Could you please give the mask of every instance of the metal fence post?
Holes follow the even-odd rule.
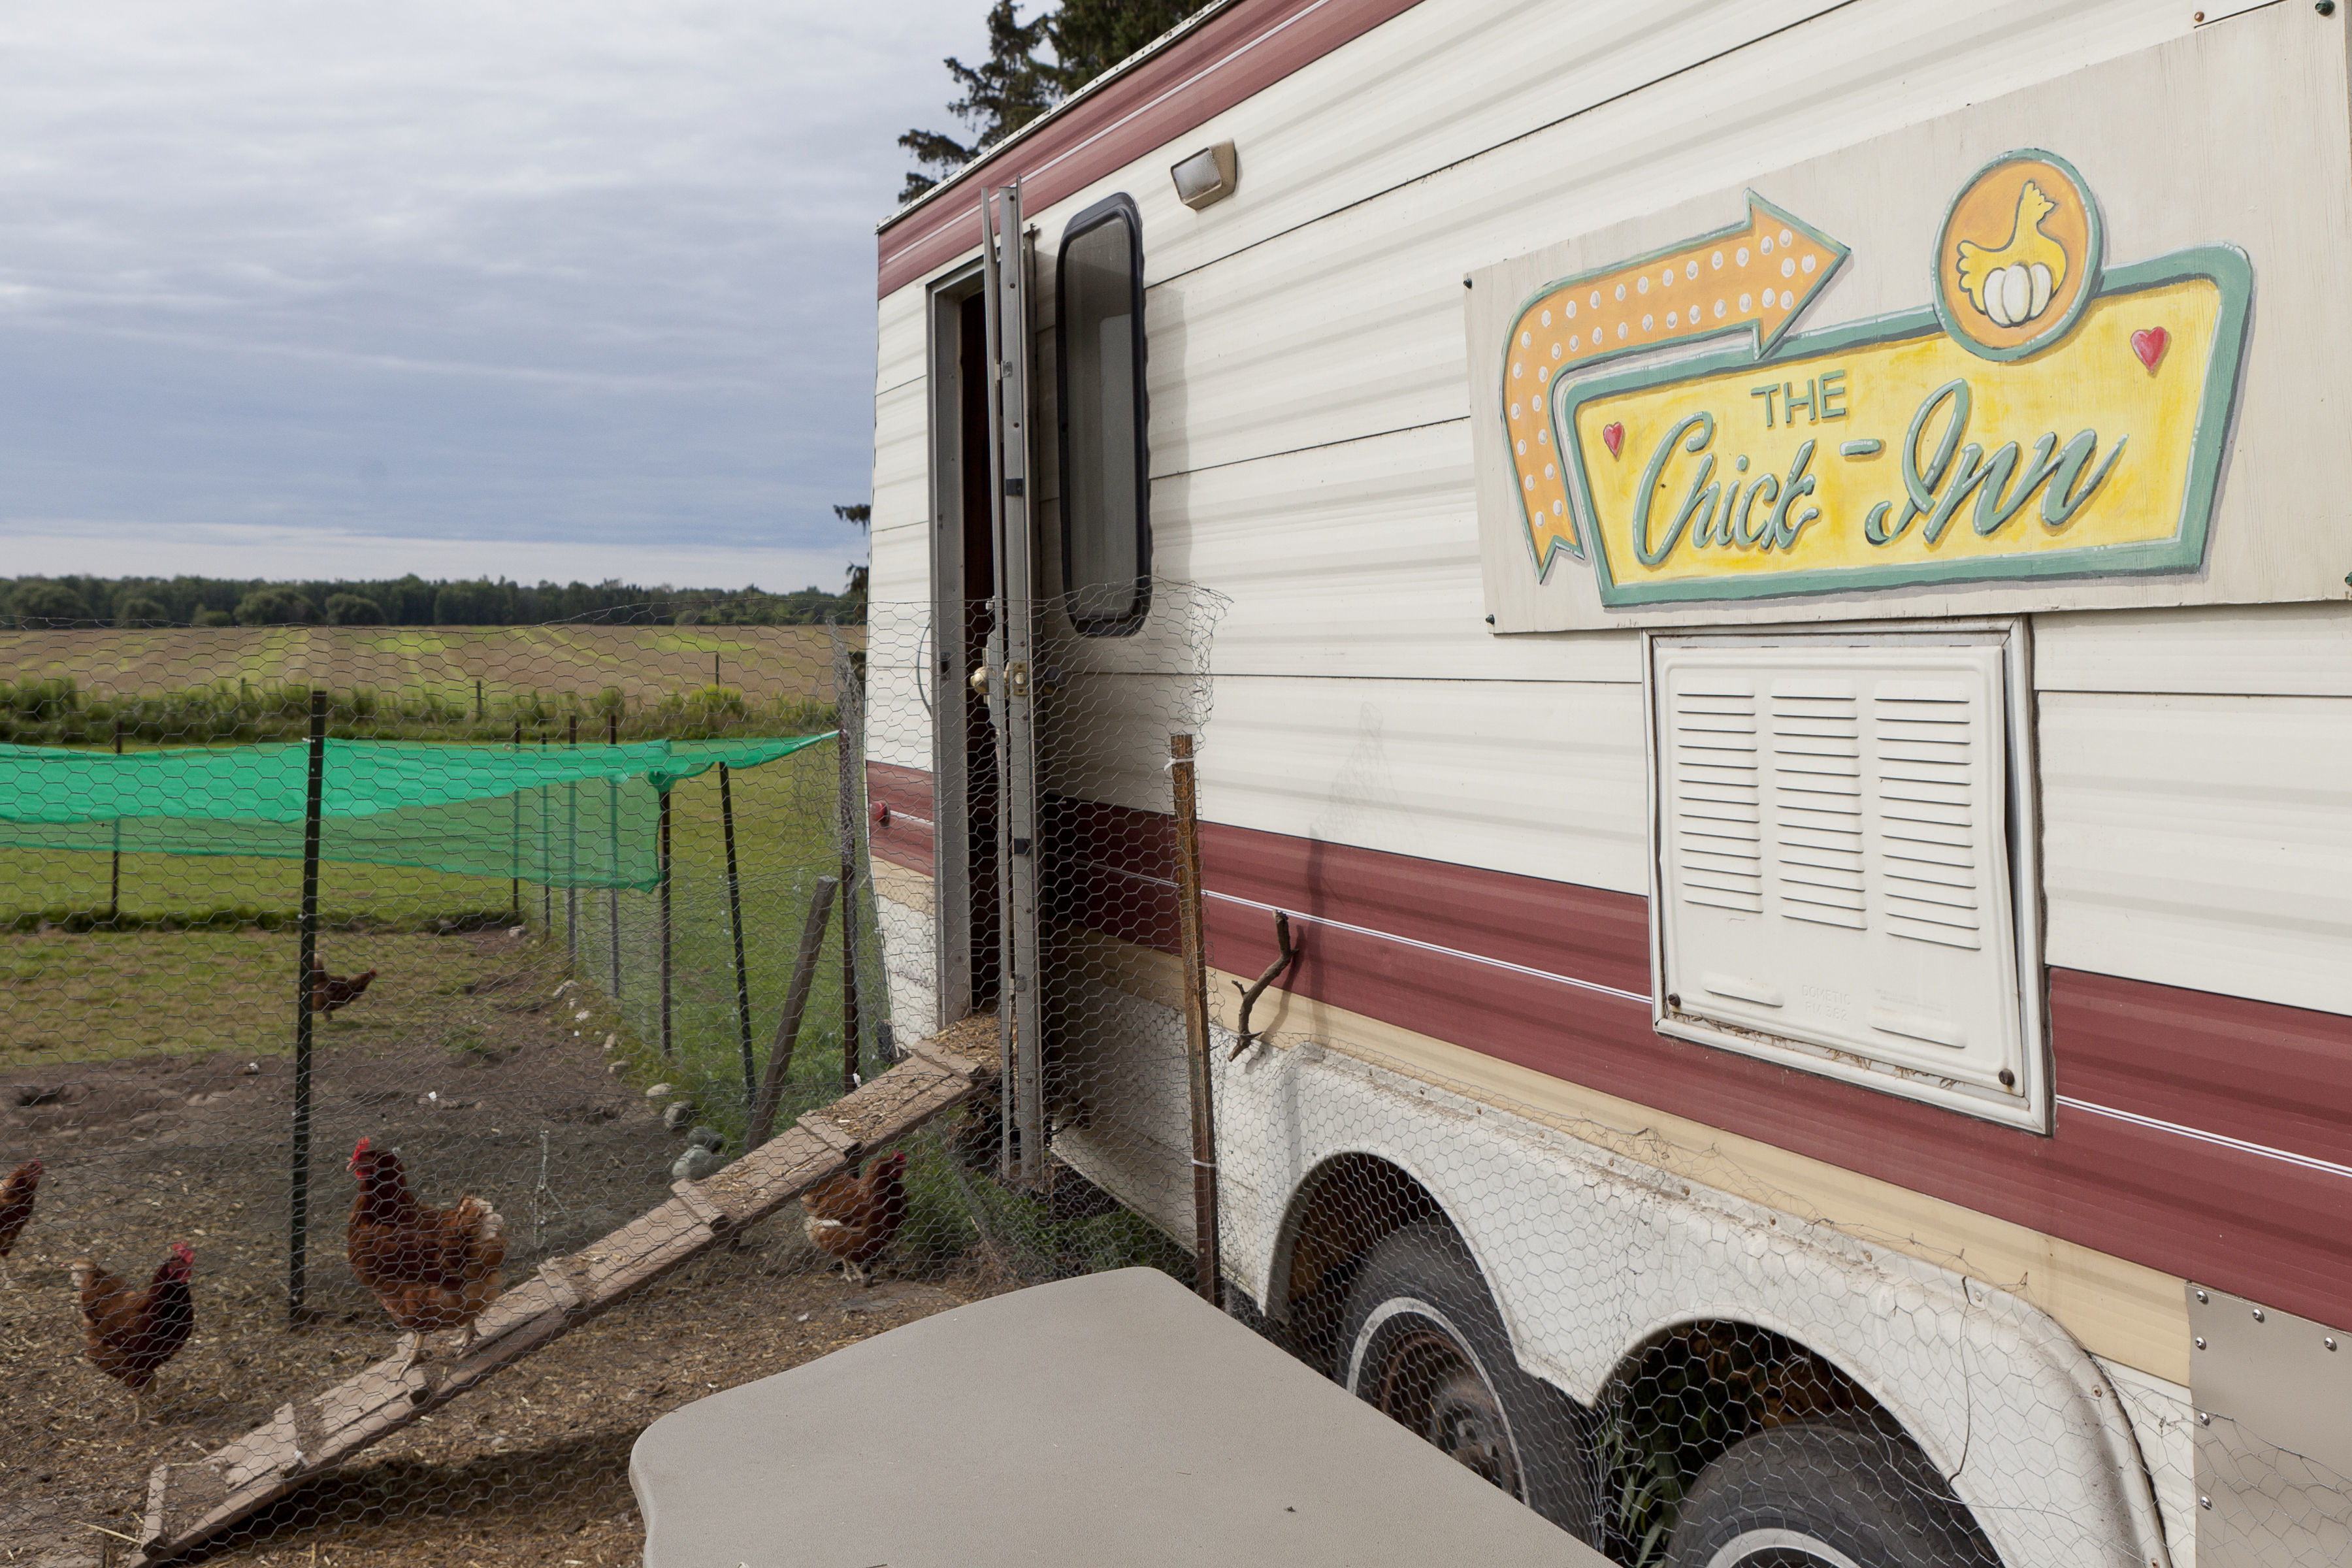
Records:
[[[120,881],[121,878],[121,820],[119,816],[112,824],[112,849],[110,864],[108,923],[110,928],[119,922]],[[123,754],[123,726],[119,717],[113,723],[113,753],[119,757]]]
[[[577,818],[578,813],[577,779],[567,783],[566,848],[566,871],[567,888],[566,909],[567,954],[569,968],[576,970],[579,958],[578,925],[579,898],[577,875],[578,838]],[[568,748],[576,752],[578,746],[578,717],[575,711],[568,716]]]
[[[666,788],[659,792],[658,825],[659,954],[660,993],[659,1005],[661,1054],[666,1060],[673,1058],[672,999],[672,935],[671,914],[672,865],[671,791]]]
[[[299,1322],[306,1315],[307,1279],[307,1236],[312,1098],[312,1052],[317,969],[318,900],[326,724],[326,692],[314,686],[310,699],[301,898],[299,925],[293,1115],[290,1145],[288,1286],[289,1322]]]
[[[728,914],[731,933],[740,1046],[747,1109],[757,1100],[758,1078],[751,1037],[751,1021],[731,797],[730,771],[726,763],[718,765],[726,865]]]
[[[617,1001],[622,994],[622,970],[619,892],[617,875],[620,859],[620,833],[618,820],[618,781],[607,779],[611,863],[616,880],[607,890],[607,910],[611,996]],[[618,711],[607,712],[607,745],[618,746]]]
[[[856,898],[856,878],[857,799],[849,703],[844,696],[837,742],[840,763],[839,793],[839,830],[841,837],[840,884],[842,952],[842,1090],[852,1093],[859,1085],[861,1033],[856,953],[858,924]]]

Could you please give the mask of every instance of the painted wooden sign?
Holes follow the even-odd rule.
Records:
[[[2050,153],[2022,150],[1995,160],[1963,186],[1935,237],[1933,293],[1927,306],[1821,331],[1790,332],[1790,323],[1847,255],[1835,241],[1751,195],[1749,224],[1666,252],[1549,285],[1519,310],[1506,350],[1502,404],[1535,572],[1542,578],[1561,553],[1591,562],[1604,607],[1852,591],[1920,583],[2188,572],[2200,566],[2236,391],[2251,295],[2251,265],[2235,247],[2199,247],[2112,270],[2103,268],[2103,226],[2095,198],[2071,166]],[[1678,341],[1728,337],[1729,342],[1659,362],[1594,373],[1593,364]]]

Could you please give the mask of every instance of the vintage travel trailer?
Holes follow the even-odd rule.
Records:
[[[1223,1278],[1304,1355],[1621,1561],[1710,1565],[2322,1563],[2352,1547],[2352,111],[2346,16],[2330,4],[2084,0],[1953,8],[1874,0],[1628,5],[1589,0],[1233,0],[1209,9],[896,215],[881,228],[867,786],[893,1026],[903,1039],[992,1010],[1014,1063],[1007,1163],[1039,1183],[1053,1159],[1194,1243],[1171,864],[1169,735],[1198,734]],[[1274,967],[1292,949],[1244,1027],[1237,988]]]

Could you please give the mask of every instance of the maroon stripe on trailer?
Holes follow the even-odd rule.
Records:
[[[1212,963],[1231,973],[1256,973],[1275,957],[1271,910],[1291,913],[1300,958],[1282,988],[1663,1111],[1722,1129],[2342,1327],[2352,1323],[2352,1018],[2063,969],[2047,973],[2059,1110],[2050,1137],[1651,1031],[1646,900],[1636,896],[1215,824],[1202,825]],[[1106,931],[1135,917],[1135,889],[1168,882],[1168,818],[1097,804],[1053,801],[1049,898],[1059,917]],[[1173,951],[1173,931],[1127,931],[1127,939]]]
[[[2061,1090],[2071,1097],[2346,1166],[2352,1166],[2352,1023],[2341,1016],[2074,972],[2057,972],[2066,978],[2052,987],[2053,1023],[2068,1043]],[[2216,1093],[2217,1078],[2229,1079],[2227,1094]]]
[[[2221,1142],[2221,1138],[2352,1167],[2352,1018],[2059,969],[2049,975],[2058,1092],[2099,1111],[2060,1106],[2055,1136],[2045,1138],[1836,1080],[1651,1032],[1646,901],[1639,897],[1226,826],[1203,826],[1213,962],[1229,972],[1255,973],[1275,954],[1268,905],[1298,914],[1299,964],[1282,984],[1300,994],[1669,1112],[1828,1162],[2332,1323],[2352,1326],[2352,1249],[2342,1217],[2352,1211],[2352,1177]]]
[[[873,855],[887,862],[929,876],[936,874],[935,805],[929,772],[868,761],[866,764],[867,825]]]
[[[1468,868],[1347,846],[1204,823],[1202,847],[1209,885],[1216,892],[1549,973],[1648,995],[1647,901],[1643,898],[1534,878]],[[1218,929],[1236,928],[1239,941],[1255,930],[1262,935],[1263,961],[1254,946],[1243,963],[1214,955],[1221,967],[1255,972],[1275,955],[1269,916],[1218,911]],[[1409,950],[1397,949],[1398,963],[1410,965]]]
[[[1244,0],[954,178],[955,186],[887,224],[878,237],[878,298],[980,247],[979,191],[1023,179],[1024,209],[1034,212],[1076,193],[1406,10],[1419,0]]]
[[[1171,954],[1181,951],[1174,892],[1177,848],[1172,816],[1049,795],[1044,807],[1043,899],[1049,920],[1076,925]]]

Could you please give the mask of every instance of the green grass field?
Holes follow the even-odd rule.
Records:
[[[122,857],[119,927],[106,925],[110,857],[100,853],[0,849],[0,1072],[161,1054],[269,1056],[292,1051],[300,867],[296,861],[139,855]],[[554,973],[577,946],[575,974],[590,991],[583,1034],[618,1033],[637,1080],[664,1079],[691,1090],[711,1121],[731,1135],[741,1126],[741,1075],[718,778],[715,770],[673,791],[672,1058],[660,1056],[658,900],[654,892],[520,889],[521,917]],[[462,934],[483,924],[514,924],[508,881],[390,868],[331,864],[320,868],[321,953],[331,973],[382,972],[366,997],[318,1029],[319,1048],[389,1033],[468,1048],[454,999],[492,977]],[[837,786],[838,751],[828,743],[732,776],[754,1054],[763,1068],[815,878],[838,870],[829,826]],[[830,1098],[839,1081],[841,986],[836,930],[801,1037],[785,1116]],[[616,912],[621,963],[616,994],[612,961]]]

